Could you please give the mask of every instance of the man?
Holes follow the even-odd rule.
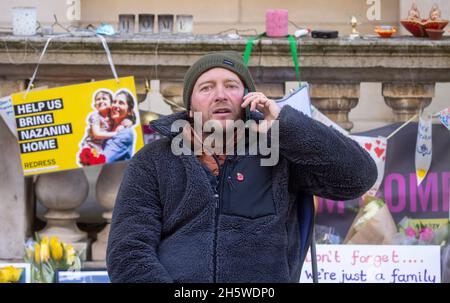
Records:
[[[298,282],[302,265],[311,240],[314,211],[312,195],[342,200],[355,198],[365,193],[375,181],[377,176],[375,163],[357,143],[286,105],[280,110],[274,101],[255,91],[253,79],[236,52],[218,52],[205,55],[190,67],[185,76],[183,96],[187,111],[167,116],[152,123],[152,127],[166,137],[145,147],[129,162],[117,198],[112,221],[107,253],[107,268],[112,282]],[[248,149],[244,155],[207,154],[207,152],[176,155],[173,151],[179,144],[171,144],[180,136],[187,140],[190,149],[195,142],[204,140],[211,132],[199,131],[188,122],[182,130],[173,132],[172,124],[180,120],[191,121],[197,112],[204,124],[212,121],[217,126],[226,126],[225,120],[244,120],[246,106],[250,106],[252,119],[258,120],[259,130],[271,136],[279,136],[279,161],[271,166],[261,166],[261,156],[249,154]],[[235,145],[247,137],[235,135],[233,139]],[[271,132],[277,122],[279,134]]]

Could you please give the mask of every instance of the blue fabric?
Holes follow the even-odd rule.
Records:
[[[297,201],[298,208],[298,212],[299,230],[301,242],[300,249],[300,255],[302,259],[304,259],[308,251],[311,241],[313,240],[309,238],[313,235],[311,230],[314,224],[314,205],[313,196],[310,194],[306,193],[299,197],[299,201]]]
[[[106,158],[106,163],[110,163],[118,161],[127,160],[131,159],[131,156],[133,152],[133,145],[135,138],[134,132],[133,128],[126,128],[121,130],[113,137],[107,140],[106,140],[103,151]]]
[[[280,161],[271,170],[272,177],[271,186],[275,213],[255,218],[226,214],[216,208],[218,200],[210,174],[194,155],[175,156],[171,151],[171,140],[178,133],[171,133],[170,128],[174,120],[187,119],[187,112],[171,115],[152,123],[152,128],[167,137],[145,146],[132,158],[127,167],[117,197],[112,220],[107,250],[107,269],[112,282],[298,282],[306,251],[310,244],[313,219],[313,202],[310,195],[318,195],[328,198],[342,200],[356,198],[368,190],[375,181],[377,172],[375,164],[369,155],[354,141],[293,109],[289,106],[284,106],[279,115]],[[242,198],[227,202],[232,203],[248,203]],[[250,184],[256,188],[260,184]]]

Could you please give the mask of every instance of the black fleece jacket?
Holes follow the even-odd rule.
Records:
[[[298,282],[302,265],[310,243],[314,211],[312,195],[337,200],[353,199],[360,196],[368,190],[376,180],[377,172],[375,164],[369,155],[353,140],[285,105],[279,115],[279,135],[280,159],[277,165],[269,167],[261,167],[254,156],[237,158],[229,157],[221,169],[220,177],[215,184],[211,172],[204,168],[195,155],[175,156],[171,151],[171,142],[174,136],[170,129],[172,122],[179,119],[187,119],[187,112],[170,115],[153,122],[152,128],[167,137],[147,145],[134,156],[127,167],[117,197],[112,220],[107,251],[107,269],[112,282]],[[239,173],[245,176],[239,180],[232,179]]]

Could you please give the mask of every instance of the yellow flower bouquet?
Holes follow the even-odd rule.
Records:
[[[54,282],[55,274],[56,270],[71,270],[76,271],[81,269],[81,263],[79,255],[72,245],[59,241],[58,237],[52,236],[49,241],[47,236],[40,238],[36,233],[36,241],[29,240],[26,245],[25,261],[31,264],[31,281],[35,283],[50,283]]]

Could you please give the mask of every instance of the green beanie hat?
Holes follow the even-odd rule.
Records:
[[[191,104],[191,97],[194,86],[198,78],[205,72],[213,68],[220,67],[229,70],[239,76],[245,87],[246,87],[250,93],[255,91],[255,85],[252,77],[248,69],[244,64],[242,57],[236,51],[223,51],[219,52],[209,53],[202,57],[191,66],[186,73],[184,78],[183,99],[186,110],[190,110]]]

